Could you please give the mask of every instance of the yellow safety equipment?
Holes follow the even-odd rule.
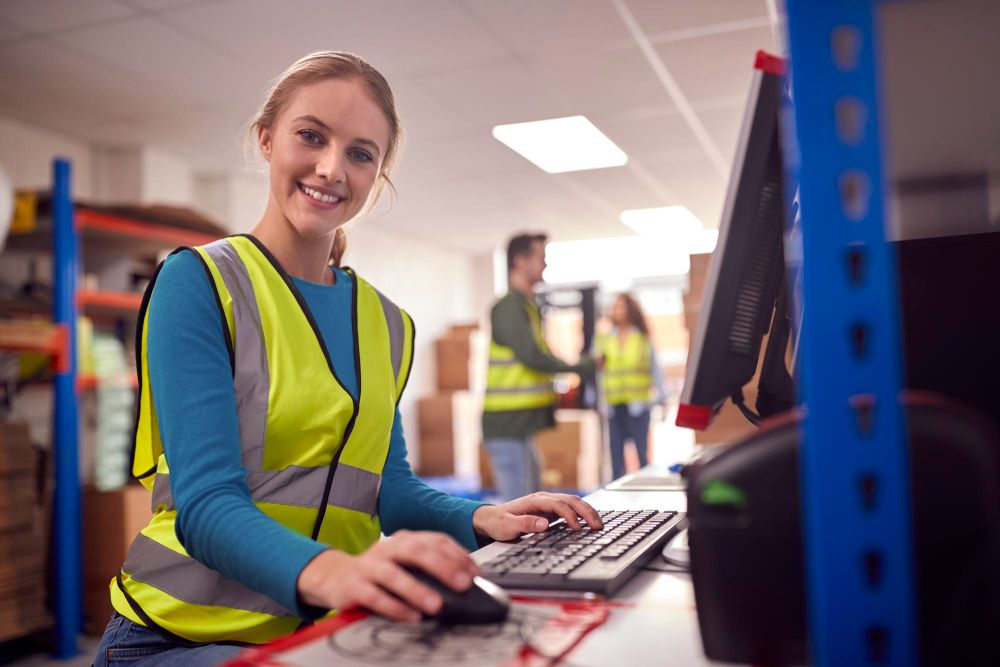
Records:
[[[352,271],[354,346],[360,396],[355,400],[337,377],[322,337],[303,297],[269,252],[254,237],[240,234],[199,247],[177,249],[198,255],[216,293],[233,368],[243,466],[247,469],[251,498],[261,511],[294,531],[352,555],[362,552],[379,539],[378,497],[396,408],[412,365],[414,327],[409,316]],[[144,296],[137,334],[140,379],[139,412],[136,427],[133,473],[152,493],[153,518],[134,540],[119,574],[111,583],[112,604],[119,613],[138,623],[185,642],[265,642],[294,631],[302,620],[269,598],[245,587],[190,557],[175,534],[176,513],[150,385],[146,352],[147,304],[155,283],[155,275]]]
[[[650,362],[651,348],[648,338],[633,328],[627,335],[623,342],[617,333],[599,337],[596,347],[605,360],[603,369],[604,387],[606,400],[609,405],[615,405],[650,401],[653,384]]]
[[[554,405],[557,397],[552,385],[552,374],[532,369],[523,364],[517,359],[513,350],[492,340],[491,343],[484,406],[484,412],[495,412],[536,409]],[[541,316],[537,305],[523,298],[526,311],[528,315],[533,336],[542,351],[549,352],[542,328]]]

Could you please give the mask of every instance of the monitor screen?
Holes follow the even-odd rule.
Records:
[[[757,367],[763,335],[768,331],[784,274],[783,237],[785,221],[784,177],[778,125],[781,95],[783,61],[759,51],[720,225],[718,243],[710,259],[703,300],[690,348],[686,376],[676,422],[678,426],[702,429],[707,427],[724,402],[751,380]]]

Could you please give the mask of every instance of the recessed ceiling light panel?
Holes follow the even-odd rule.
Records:
[[[568,117],[494,126],[493,132],[494,137],[548,173],[558,173],[620,166],[626,164],[628,156],[583,115]]]

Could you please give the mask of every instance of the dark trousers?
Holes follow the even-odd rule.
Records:
[[[648,463],[648,457],[647,453],[650,418],[650,411],[648,407],[643,407],[639,414],[635,415],[630,414],[629,405],[622,404],[612,406],[609,421],[610,441],[613,475],[615,480],[625,474],[625,465],[624,452],[626,440],[631,440],[635,445],[640,465],[645,467]]]

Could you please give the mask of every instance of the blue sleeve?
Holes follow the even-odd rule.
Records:
[[[201,260],[192,252],[183,252],[169,257],[159,273],[149,305],[147,344],[150,383],[170,474],[171,491],[177,508],[176,534],[190,555],[216,571],[266,595],[299,616],[313,616],[317,613],[299,605],[295,583],[303,567],[326,547],[286,528],[261,512],[251,500],[242,461],[231,366],[223,330],[223,324],[213,288]]]
[[[383,481],[379,498],[379,509],[383,533],[389,535],[400,529],[441,531],[448,534],[470,551],[478,547],[472,524],[472,514],[482,503],[453,497],[429,487],[415,476],[406,458],[407,451],[400,414],[397,408],[391,434],[389,452],[383,471]]]

